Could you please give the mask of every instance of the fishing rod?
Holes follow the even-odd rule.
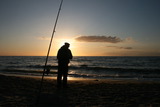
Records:
[[[48,60],[50,51],[52,45],[52,41],[55,33],[56,31],[55,32],[57,24],[59,16],[63,2],[63,0],[61,0],[61,1],[57,15],[54,26],[51,38],[48,50],[45,62],[45,67],[44,65],[43,73],[41,81],[39,90],[37,100],[36,104],[37,103],[38,105],[40,95],[41,93],[43,83],[44,77],[46,70]]]

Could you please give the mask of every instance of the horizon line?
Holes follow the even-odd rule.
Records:
[[[133,56],[127,55],[129,56],[125,55],[127,56],[121,55],[117,56],[119,55],[115,56],[102,56],[104,55],[99,56],[101,55],[93,56],[92,55],[90,56],[89,55],[87,56],[88,55],[84,56],[85,55],[78,56],[75,55],[74,57],[155,57],[160,57],[160,55],[152,55],[148,56],[142,55],[144,56],[141,55],[137,56]],[[8,57],[17,56],[21,56],[24,57],[22,56],[26,57],[24,56],[28,57],[33,55],[30,55],[0,55],[0,57],[1,57],[5,56],[3,57],[10,56]],[[45,57],[47,56],[38,55],[37,56],[38,57],[43,56],[41,57]],[[55,56],[48,56],[51,57],[57,57]],[[36,57],[35,55],[32,56],[35,56]]]

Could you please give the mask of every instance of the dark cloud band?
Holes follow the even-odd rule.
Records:
[[[131,47],[125,47],[113,46],[108,46],[106,47],[113,48],[122,49],[126,49],[129,50],[134,48]]]
[[[117,37],[113,37],[109,36],[108,37],[106,36],[82,36],[75,38],[77,41],[84,42],[103,42],[114,43],[118,43],[123,41],[123,40]]]

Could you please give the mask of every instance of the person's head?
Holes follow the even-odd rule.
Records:
[[[69,48],[70,44],[66,42],[65,41],[65,45],[64,43],[65,47]]]

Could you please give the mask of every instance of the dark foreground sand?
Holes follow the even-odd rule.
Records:
[[[69,82],[69,87],[68,89],[64,89],[58,90],[56,87],[56,80],[46,79],[44,80],[42,92],[39,98],[39,103],[36,105],[37,94],[41,79],[38,79],[26,77],[18,77],[6,76],[0,75],[0,107],[160,107],[160,83],[156,82],[152,82],[128,81],[123,81],[101,80],[77,80],[79,81],[71,80]]]

